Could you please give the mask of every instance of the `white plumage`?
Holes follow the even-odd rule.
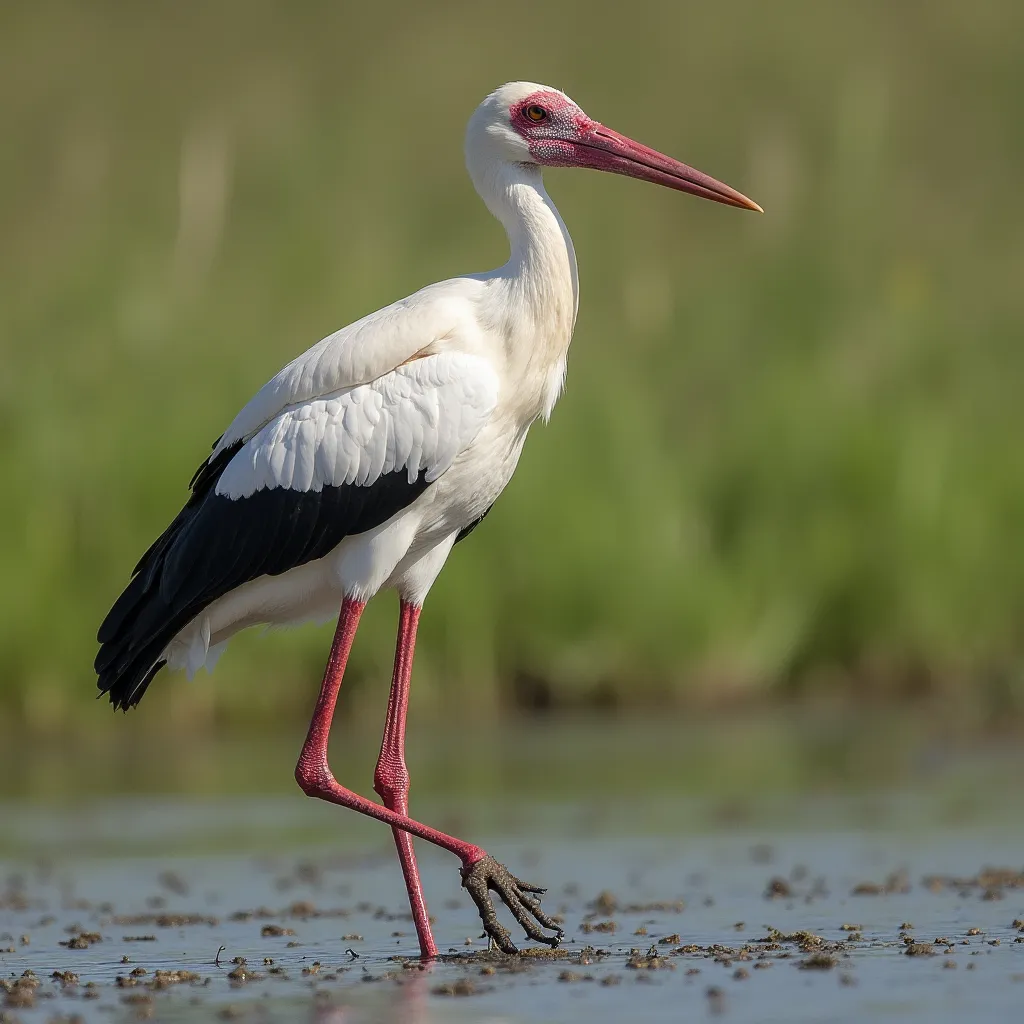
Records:
[[[240,412],[216,446],[211,459],[240,439],[245,441],[216,484],[216,494],[241,499],[264,487],[319,491],[324,484],[368,486],[390,471],[405,470],[411,481],[423,469],[432,487],[383,525],[367,533],[345,538],[330,555],[280,575],[249,582],[214,602],[175,636],[162,655],[169,665],[195,671],[213,650],[210,667],[233,632],[252,624],[284,625],[332,617],[345,593],[365,600],[384,587],[397,587],[402,597],[421,604],[458,535],[488,510],[511,478],[531,423],[550,414],[562,388],[577,303],[577,263],[569,234],[544,188],[538,166],[518,163],[484,164],[492,140],[475,134],[472,121],[467,136],[467,162],[477,189],[508,231],[512,252],[509,262],[492,272],[438,283],[373,313],[322,340],[275,375]],[[502,108],[542,87],[522,82],[505,88],[498,102]]]
[[[204,518],[178,525],[178,532],[207,555],[246,530],[244,519],[255,495],[267,491],[314,495],[326,488],[373,489],[383,482],[393,491],[393,474],[402,473],[413,488],[390,517],[358,532],[340,529],[338,543],[328,552],[300,547],[295,564],[211,584],[203,592],[212,600],[172,603],[180,584],[160,579],[160,595],[181,615],[194,605],[196,613],[159,650],[129,637],[150,659],[192,671],[239,629],[254,623],[285,624],[329,616],[345,594],[366,600],[384,586],[395,586],[404,600],[421,603],[458,535],[485,514],[511,477],[531,423],[550,414],[561,390],[578,304],[577,264],[569,233],[544,188],[540,164],[580,164],[645,177],[737,205],[756,206],[723,185],[602,128],[560,92],[531,83],[511,83],[487,97],[471,118],[466,135],[466,162],[475,188],[509,235],[510,259],[496,270],[431,285],[328,336],[279,371],[240,412],[216,444],[207,465],[216,496],[237,503],[237,525],[208,513],[218,531],[204,547],[196,539]],[[189,552],[172,536],[162,556],[182,574]],[[549,125],[527,123],[524,104],[541,96]],[[248,546],[267,542],[251,523]]]
[[[190,500],[144,556],[99,630],[98,686],[124,710],[138,702],[162,664],[194,671],[212,664],[232,635],[253,623],[278,625],[339,616],[331,654],[295,777],[305,792],[385,821],[394,831],[423,957],[437,955],[411,843],[414,834],[455,853],[463,861],[463,883],[477,904],[485,929],[507,953],[516,948],[495,916],[488,891],[496,890],[532,938],[555,944],[562,933],[532,895],[543,891],[521,882],[479,848],[408,817],[408,774],[404,761],[405,716],[419,608],[453,546],[484,517],[512,476],[531,424],[549,416],[561,391],[578,305],[578,275],[572,241],[542,182],[540,166],[582,166],[633,176],[734,206],[760,208],[721,182],[603,127],[559,91],[530,83],[511,83],[490,94],[472,115],[466,134],[466,163],[475,188],[509,235],[510,259],[496,270],[432,285],[329,336],[279,371],[238,414],[193,478]],[[395,669],[375,787],[384,805],[372,803],[337,784],[327,763],[327,739],[344,668],[364,603],[385,586],[397,588],[401,602]]]
[[[495,409],[500,384],[492,363],[481,357],[448,351],[410,362],[373,381],[288,407],[254,434],[226,467],[217,484],[215,492],[233,499],[248,497],[256,490],[274,487],[317,492],[324,486],[371,486],[381,475],[405,469],[411,483],[424,470],[428,484],[436,480],[475,439]]]

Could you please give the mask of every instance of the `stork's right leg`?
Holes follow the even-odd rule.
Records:
[[[365,603],[345,598],[314,713],[295,772],[298,785],[307,794],[357,811],[449,851],[462,861],[463,882],[480,910],[485,929],[505,952],[515,952],[515,947],[506,929],[498,922],[487,889],[496,891],[531,938],[555,946],[561,936],[561,929],[541,910],[539,901],[529,894],[545,891],[519,881],[479,847],[448,835],[362,797],[340,785],[334,778],[327,761],[327,749],[330,728],[345,667]],[[537,923],[556,931],[556,936],[546,936]]]
[[[408,817],[409,775],[405,760],[405,734],[412,664],[418,622],[421,608],[403,599],[400,605],[400,617],[392,683],[381,750],[375,771],[374,787],[386,807]],[[411,835],[400,828],[392,828],[409,898],[411,911],[423,959],[437,957],[437,949],[431,930]]]

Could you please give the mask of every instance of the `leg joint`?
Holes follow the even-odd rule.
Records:
[[[394,800],[407,801],[410,785],[410,777],[405,763],[403,759],[386,760],[382,757],[377,764],[374,776],[374,789],[386,803]]]
[[[295,771],[295,778],[300,788],[308,797],[320,797],[331,791],[332,787],[336,785],[332,772],[326,762],[302,756],[297,763]]]

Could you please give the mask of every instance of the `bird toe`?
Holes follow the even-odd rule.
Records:
[[[557,922],[542,910],[539,899],[529,894],[543,894],[544,888],[523,883],[489,855],[462,870],[463,884],[478,907],[485,932],[504,953],[513,954],[518,952],[507,929],[498,921],[490,894],[493,890],[508,908],[529,938],[556,947],[564,934]],[[544,928],[554,931],[554,935],[545,934]]]

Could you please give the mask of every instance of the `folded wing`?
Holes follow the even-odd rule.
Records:
[[[167,643],[212,602],[245,583],[266,575],[278,575],[327,554],[346,537],[375,528],[414,502],[473,443],[494,409],[499,388],[496,373],[487,359],[456,352],[443,352],[413,359],[373,380],[288,404],[250,434],[240,425],[233,440],[228,432],[193,479],[193,493],[185,507],[139,562],[132,581],[113,607],[98,632],[101,646],[96,662],[100,690],[122,709],[136,704],[160,666]]]

